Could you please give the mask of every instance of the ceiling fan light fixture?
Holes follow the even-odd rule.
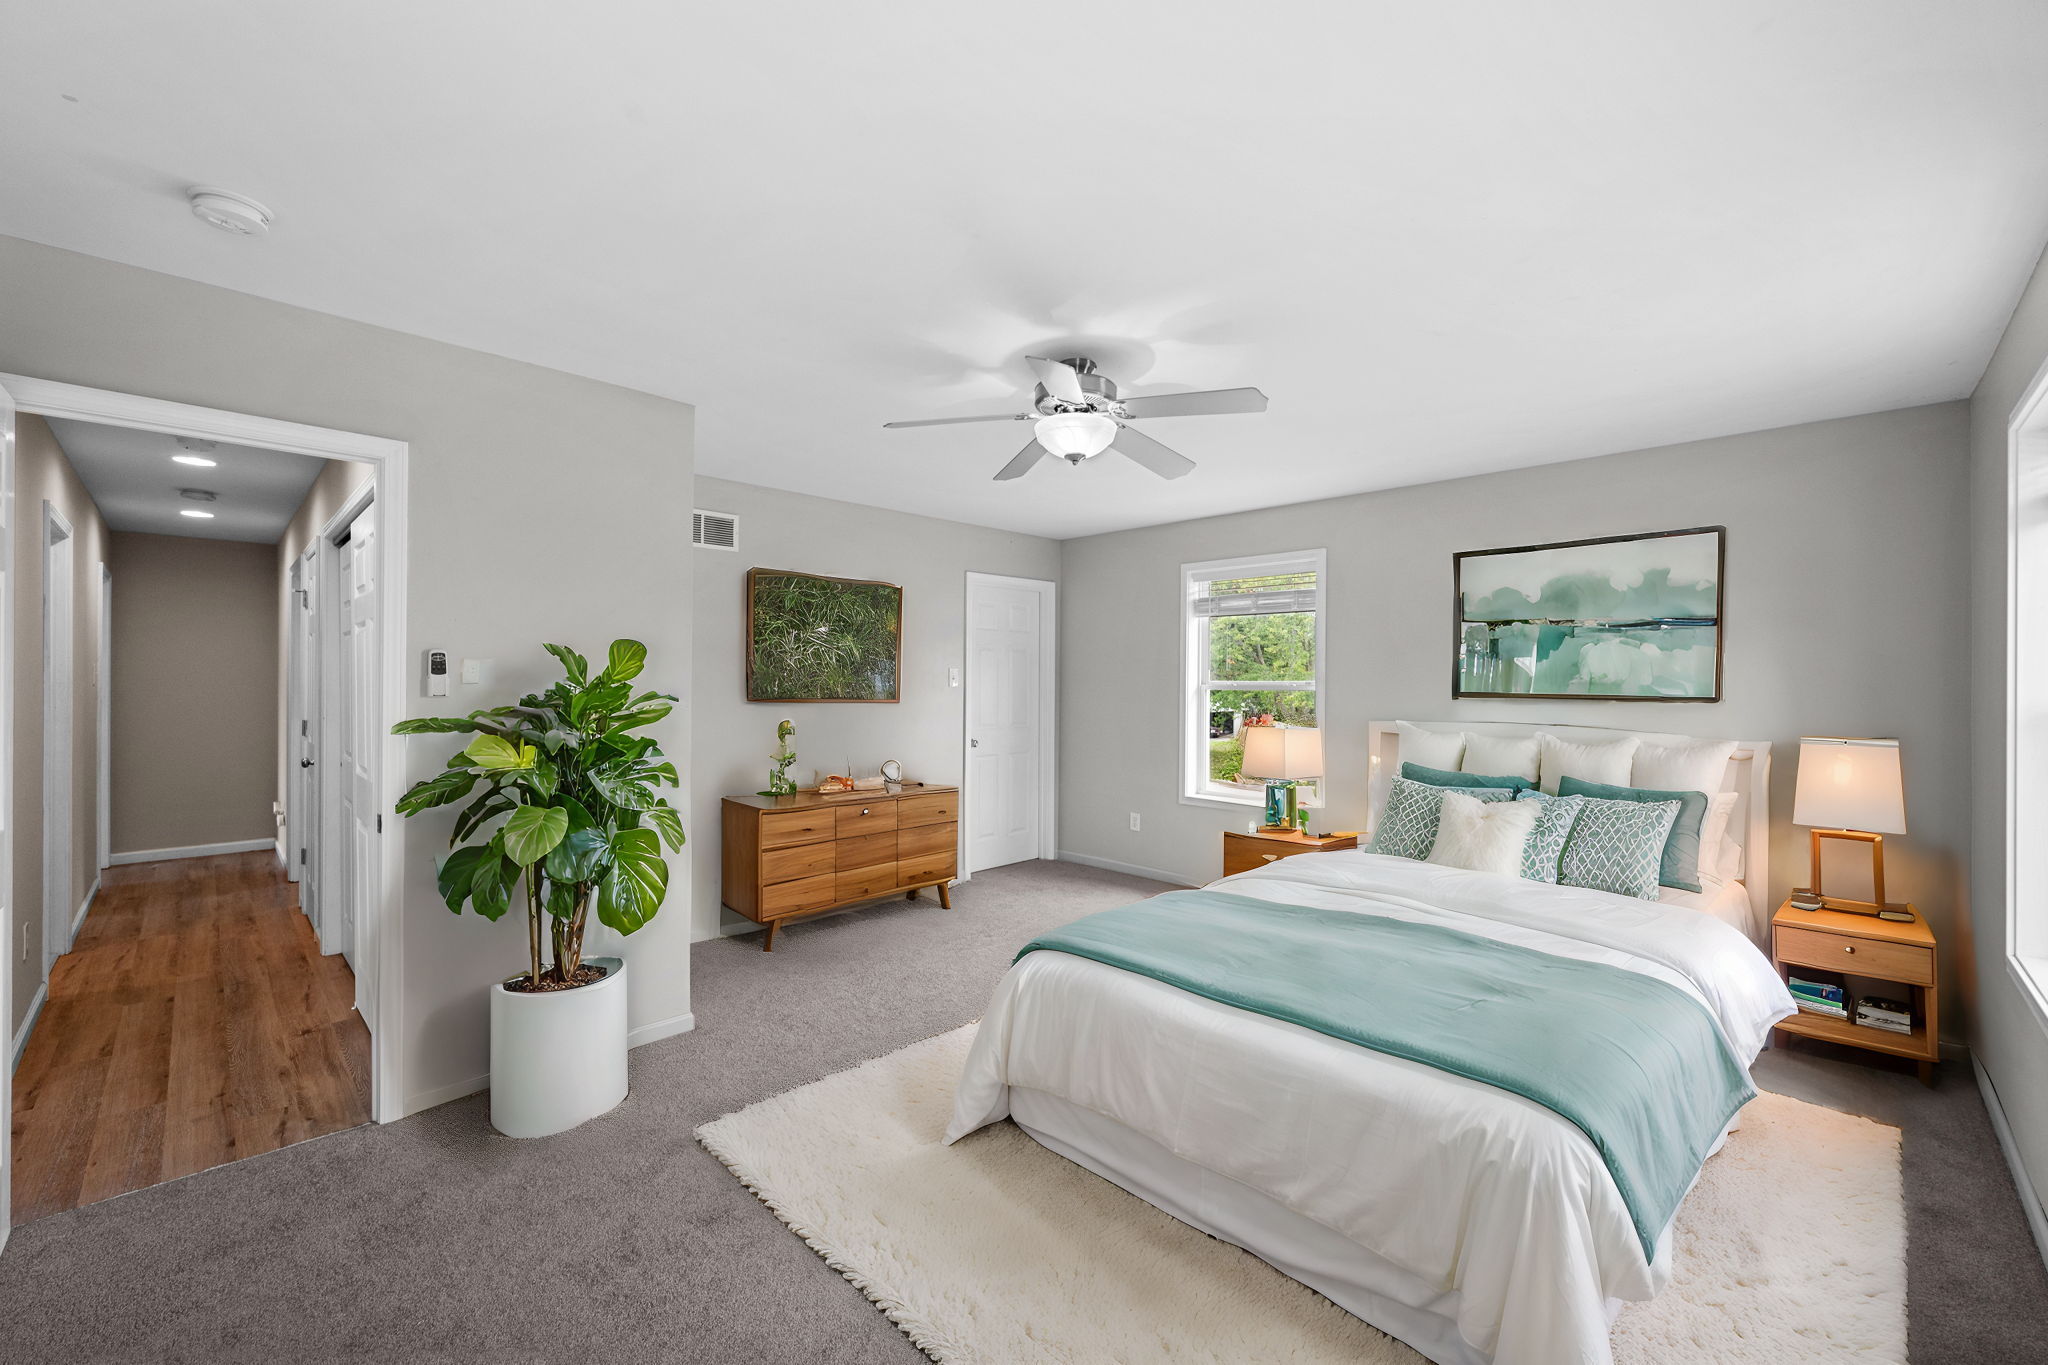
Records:
[[[1100,454],[1114,442],[1119,426],[1112,418],[1093,412],[1064,412],[1045,416],[1035,423],[1035,433],[1039,444],[1052,454],[1076,462]]]

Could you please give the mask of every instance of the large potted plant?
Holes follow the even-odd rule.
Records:
[[[636,732],[670,714],[676,697],[631,686],[645,664],[645,645],[624,639],[612,642],[604,668],[592,675],[588,659],[561,644],[543,646],[563,665],[565,679],[510,706],[400,722],[394,734],[466,733],[473,736],[440,773],[413,786],[396,805],[403,817],[464,801],[439,868],[439,890],[452,912],[466,907],[495,922],[520,901],[527,914],[529,970],[494,986],[491,997],[491,1120],[497,1130],[526,1138],[564,1131],[617,1106],[627,1095],[626,964],[619,958],[584,959],[583,947],[589,916],[627,936],[652,919],[665,899],[669,872],[661,845],[677,852],[685,842],[680,813],[659,791],[680,781],[653,738]]]

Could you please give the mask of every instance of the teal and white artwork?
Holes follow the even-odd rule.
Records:
[[[1710,528],[1462,553],[1454,556],[1457,649],[1453,697],[1603,698],[1617,700],[1720,701],[1721,597],[1725,528]]]

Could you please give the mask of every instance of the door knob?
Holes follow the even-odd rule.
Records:
[[[302,758],[300,761],[300,768],[309,768],[315,766],[315,760],[307,759]]]
[[[974,739],[970,738],[970,747],[978,747],[979,743],[978,739]]]

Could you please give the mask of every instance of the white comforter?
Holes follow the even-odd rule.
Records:
[[[1004,976],[979,1030],[956,1095],[949,1143],[1009,1113],[1009,1086],[1039,1089],[1112,1119],[1157,1141],[1183,1160],[1237,1180],[1369,1249],[1454,1299],[1458,1334],[1499,1365],[1607,1365],[1612,1301],[1649,1299],[1669,1280],[1668,1228],[1649,1264],[1620,1195],[1594,1145],[1571,1122],[1518,1095],[1215,1002],[1091,960],[1045,951],[1029,954]],[[1604,962],[1675,984],[1705,1004],[1744,1061],[1760,1052],[1772,1023],[1795,1009],[1771,964],[1741,932],[1697,910],[1453,869],[1373,854],[1346,852],[1291,858],[1213,885],[1239,895],[1441,924],[1561,956]]]

